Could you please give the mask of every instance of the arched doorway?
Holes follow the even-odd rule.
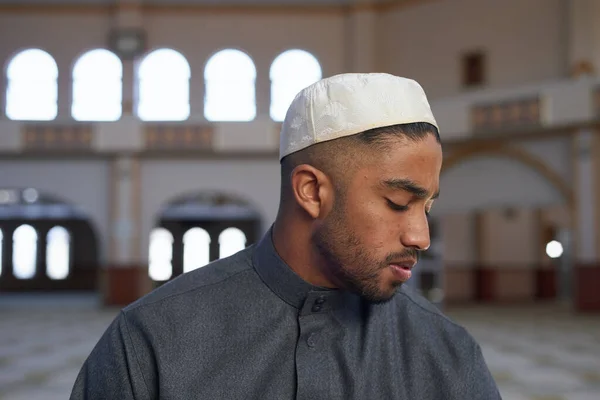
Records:
[[[532,301],[540,299],[553,299],[570,286],[570,259],[572,244],[568,239],[572,221],[573,193],[566,181],[544,162],[527,151],[517,147],[496,144],[488,146],[477,146],[456,151],[445,159],[440,185],[441,198],[431,214],[439,220],[443,246],[444,274],[444,295],[451,301]],[[555,259],[546,253],[546,244],[562,239],[563,252]]]
[[[202,192],[182,196],[170,202],[162,209],[155,227],[151,233],[149,247],[149,274],[151,279],[160,284],[187,272],[200,268],[213,261],[230,256],[256,242],[261,232],[261,217],[254,207],[241,198],[227,194]]]
[[[87,215],[76,207],[53,196],[41,193],[34,189],[9,189],[0,189],[0,292],[18,292],[95,291],[97,284],[98,262],[98,250],[96,234]]]

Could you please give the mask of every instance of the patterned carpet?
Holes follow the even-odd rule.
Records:
[[[600,315],[592,316],[575,315],[559,305],[527,307],[474,307],[448,310],[447,314],[468,328],[481,345],[486,359],[498,383],[504,400],[600,400]],[[94,297],[74,296],[35,298],[19,298],[0,296],[0,400],[42,400],[67,399],[79,368],[106,327],[119,310],[100,310]]]

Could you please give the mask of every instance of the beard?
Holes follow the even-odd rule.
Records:
[[[417,252],[413,249],[408,248],[401,252],[388,254],[383,260],[372,254],[347,225],[341,204],[336,203],[330,213],[312,235],[312,241],[325,263],[326,273],[332,277],[347,290],[357,294],[371,303],[384,303],[391,300],[402,283],[398,281],[394,281],[389,284],[382,282],[381,273],[393,260],[409,258],[416,258]]]

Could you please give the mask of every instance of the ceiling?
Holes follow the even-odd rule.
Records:
[[[134,0],[132,1],[120,0],[125,3],[128,2],[135,3],[138,1],[144,4],[177,5],[205,5],[216,6],[221,5],[225,6],[238,5],[244,6],[287,5],[299,6],[297,5],[324,6],[375,3],[400,3],[407,2],[407,0]],[[53,5],[57,4],[62,5],[108,5],[118,3],[118,0],[0,0],[0,4],[9,5]]]
[[[47,12],[84,11],[99,10],[104,11],[111,10],[114,5],[121,4],[142,5],[142,7],[160,12],[171,11],[186,11],[197,10],[214,11],[219,9],[227,11],[261,11],[296,12],[301,11],[320,12],[343,11],[365,9],[380,11],[386,11],[398,7],[402,7],[424,3],[433,0],[0,0],[0,12],[6,11],[11,12]]]

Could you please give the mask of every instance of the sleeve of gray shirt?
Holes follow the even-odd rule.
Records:
[[[117,399],[122,400],[137,399],[152,399],[150,388],[143,373],[151,374],[151,371],[142,371],[154,364],[148,363],[152,357],[150,351],[140,354],[139,344],[145,342],[134,337],[137,346],[133,346],[132,333],[125,314],[121,312],[104,333],[79,372],[70,396],[70,400],[82,400]]]

